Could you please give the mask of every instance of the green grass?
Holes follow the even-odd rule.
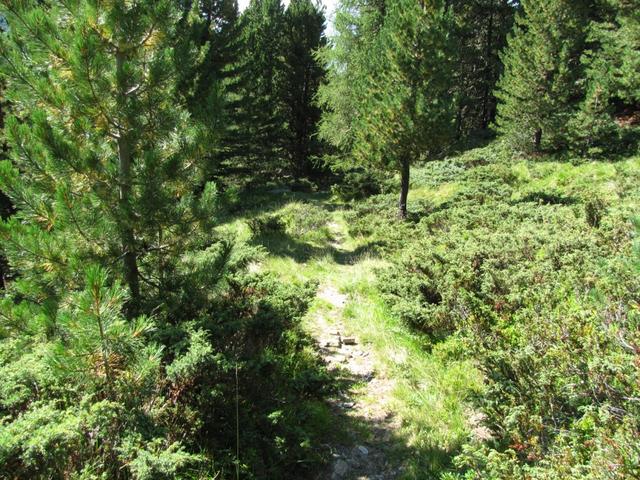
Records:
[[[482,377],[470,361],[449,358],[439,353],[451,349],[459,349],[455,339],[448,340],[449,344],[443,344],[438,351],[429,352],[422,337],[413,333],[394,318],[378,293],[376,286],[375,270],[384,266],[386,262],[378,259],[365,258],[355,266],[351,275],[338,279],[341,290],[349,294],[350,299],[345,309],[346,324],[351,333],[370,346],[373,351],[377,369],[386,376],[395,380],[392,403],[403,424],[397,436],[411,454],[408,459],[406,479],[432,478],[448,466],[451,457],[468,437],[470,431],[466,420],[468,413],[466,402],[470,395],[480,393],[482,388]]]
[[[569,163],[551,162],[520,162],[513,166],[512,169],[521,183],[521,190],[522,194],[532,191],[557,191],[569,196],[582,194],[586,192],[595,192],[600,195],[607,201],[620,200],[620,182],[624,181],[625,177],[633,176],[638,177],[640,173],[640,158],[635,157],[630,159],[616,163],[608,162],[591,162],[575,165]]]

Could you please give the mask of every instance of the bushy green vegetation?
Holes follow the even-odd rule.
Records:
[[[311,465],[320,459],[310,445],[316,444],[324,408],[317,403],[326,384],[325,373],[298,323],[315,291],[313,284],[287,287],[264,275],[231,274],[224,279],[228,286],[215,289],[200,289],[207,300],[207,308],[190,312],[194,319],[177,325],[166,324],[165,313],[128,322],[119,314],[126,296],[118,284],[111,286],[105,270],[89,270],[85,289],[65,299],[55,318],[23,302],[12,310],[3,325],[1,410],[4,421],[0,443],[1,474],[9,478],[58,478],[65,472],[74,472],[86,479],[130,475],[136,478],[205,478],[231,474],[234,470],[236,440],[240,442],[241,471],[244,478],[278,476],[296,478],[307,463],[298,463],[302,458]]]
[[[0,166],[0,185],[14,206],[0,223],[3,253],[10,267],[11,280],[5,283],[0,309],[0,478],[222,478],[240,474],[245,478],[298,478],[321,458],[315,449],[326,412],[319,400],[328,384],[324,369],[299,324],[316,291],[313,283],[286,285],[266,274],[251,273],[248,266],[260,258],[261,249],[216,230],[227,195],[222,196],[212,178],[216,166],[208,152],[209,142],[216,142],[220,99],[215,84],[201,82],[203,72],[216,55],[196,34],[206,21],[199,17],[199,1],[183,10],[173,1],[133,2],[68,2],[8,1],[1,4],[5,26],[0,41],[4,93],[10,104],[4,129],[9,149]],[[194,94],[203,96],[194,106]]]
[[[355,205],[353,233],[376,239],[384,252],[398,260],[381,272],[379,287],[394,316],[428,337],[432,349],[454,338],[462,338],[464,347],[456,351],[483,371],[486,387],[473,403],[486,415],[484,422],[493,434],[491,440],[468,442],[454,463],[462,478],[599,478],[603,471],[610,471],[613,478],[633,478],[638,472],[637,349],[637,262],[633,260],[634,230],[631,220],[637,211],[640,159],[633,157],[613,163],[575,159],[575,165],[545,159],[515,162],[496,145],[423,167],[418,175],[429,182],[415,188],[435,193],[424,203],[418,201],[409,224],[385,228],[379,218],[388,212],[386,196]],[[408,237],[412,239],[407,247],[401,248]],[[445,186],[446,196],[437,195]]]

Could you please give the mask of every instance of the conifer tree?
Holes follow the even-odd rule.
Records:
[[[179,256],[197,238],[198,227],[207,223],[205,204],[213,198],[214,188],[208,185],[200,196],[192,193],[202,182],[199,141],[202,129],[190,121],[187,111],[176,102],[177,73],[173,59],[175,26],[179,14],[172,0],[129,2],[122,0],[106,3],[89,0],[45,2],[9,0],[2,2],[10,30],[2,35],[0,50],[7,95],[13,110],[5,123],[11,160],[0,163],[0,188],[7,193],[19,211],[0,227],[4,249],[12,267],[21,275],[11,288],[25,298],[47,297],[54,302],[63,292],[77,288],[77,275],[88,262],[110,266],[129,290],[129,312],[132,317],[147,299],[161,297]]]
[[[451,2],[455,23],[453,33],[457,47],[457,57],[454,83],[457,103],[456,122],[456,133],[459,138],[479,130],[486,130],[495,119],[496,107],[495,86],[502,71],[502,64],[498,55],[506,45],[507,34],[511,30],[516,9],[510,0],[461,0]]]
[[[515,148],[526,151],[539,150],[542,145],[551,148],[558,148],[566,142],[567,123],[581,96],[580,86],[577,81],[582,77],[580,59],[586,36],[587,14],[590,2],[574,2],[566,0],[522,0],[522,11],[517,15],[515,27],[508,40],[508,45],[503,56],[504,72],[499,82],[497,95],[500,102],[498,107],[497,122],[501,133]]]
[[[452,75],[452,45],[450,41],[451,17],[442,1],[422,2],[414,0],[403,0],[387,5],[361,3],[357,12],[353,14],[353,4],[342,4],[343,19],[338,24],[339,34],[336,40],[336,54],[324,52],[330,71],[328,84],[321,91],[320,98],[328,110],[323,119],[321,135],[338,147],[348,147],[347,163],[351,157],[360,164],[400,172],[401,186],[398,215],[401,219],[406,217],[411,163],[438,153],[452,133],[452,109],[450,79]]]
[[[317,125],[320,118],[320,110],[315,101],[316,94],[324,73],[323,67],[315,56],[315,52],[327,43],[323,34],[325,21],[324,14],[320,6],[311,0],[292,0],[285,13],[284,70],[282,90],[287,128],[285,144],[285,150],[293,171],[298,176],[310,174],[313,167],[311,158],[319,155],[319,143],[316,137]]]
[[[230,100],[234,103],[233,117],[237,126],[231,140],[234,144],[230,146],[237,163],[243,163],[256,173],[272,173],[283,169],[283,152],[285,133],[284,105],[282,99],[282,90],[284,71],[283,47],[285,27],[284,18],[284,8],[280,0],[252,0],[240,18],[240,34],[242,51],[237,67],[239,77]]]
[[[588,48],[584,53],[582,60],[586,67],[585,82],[585,95],[579,109],[570,123],[573,146],[579,150],[591,153],[599,153],[620,147],[619,140],[629,137],[630,143],[637,145],[637,134],[634,140],[634,133],[640,126],[640,78],[638,74],[640,70],[640,4],[636,1],[604,0],[591,15],[593,20],[589,30]]]
[[[239,15],[237,0],[188,0],[183,6],[183,17],[176,33],[179,46],[176,52],[176,67],[182,79],[178,85],[178,93],[183,97],[189,111],[202,125],[208,134],[206,141],[206,179],[217,180],[223,174],[223,162],[230,157],[228,147],[234,143],[238,130],[233,112],[237,105],[237,95],[239,78],[238,63],[242,51],[240,38]],[[185,62],[193,52],[198,55]]]

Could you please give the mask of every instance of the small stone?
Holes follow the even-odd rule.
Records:
[[[330,332],[330,335],[335,336],[339,336],[341,335],[339,330],[334,330]]]
[[[345,476],[349,469],[349,465],[344,460],[340,459],[338,459],[334,465],[332,478],[333,478],[337,479],[342,478]]]
[[[336,340],[329,340],[325,342],[324,341],[324,346],[328,348],[340,348],[341,346],[341,344],[340,340],[334,341]]]
[[[346,345],[356,345],[357,343],[355,338],[353,337],[346,337],[342,338],[342,343]]]
[[[354,407],[355,405],[355,403],[353,402],[344,402],[340,404],[340,407],[346,409],[350,409]]]
[[[361,445],[356,447],[357,451],[363,456],[369,455],[368,454],[369,452],[367,448]]]

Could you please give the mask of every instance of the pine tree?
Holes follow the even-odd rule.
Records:
[[[640,126],[640,80],[638,74],[640,70],[640,4],[636,1],[614,0],[605,0],[590,14],[593,19],[589,31],[588,44],[582,59],[586,69],[584,82],[586,86],[584,99],[570,124],[573,147],[582,152],[601,153],[624,146],[619,144],[630,143],[632,148],[638,144],[637,131]]]
[[[317,91],[324,74],[324,69],[314,54],[317,50],[325,45],[324,29],[325,19],[321,7],[310,0],[292,0],[285,13],[284,64],[283,84],[282,88],[287,128],[285,144],[285,150],[293,171],[298,176],[309,175],[313,170],[312,158],[320,156],[319,143],[316,137],[317,127],[320,117],[320,110],[315,101]]]
[[[510,0],[461,0],[451,2],[455,23],[453,33],[457,47],[457,55],[454,85],[457,99],[456,134],[460,138],[481,130],[486,130],[495,119],[497,101],[494,94],[495,86],[502,71],[502,64],[498,55],[506,45],[507,34],[511,30],[516,9]]]
[[[543,145],[550,148],[558,148],[566,144],[567,123],[581,97],[581,90],[577,81],[582,77],[580,58],[584,45],[588,21],[589,2],[574,2],[566,0],[522,0],[522,11],[517,15],[515,27],[508,40],[508,46],[503,56],[504,72],[499,82],[497,96],[500,101],[498,108],[497,121],[501,133],[515,148],[526,151],[539,150]]]
[[[284,37],[284,8],[280,0],[251,0],[250,4],[242,14],[240,19],[241,53],[237,67],[239,78],[230,101],[234,103],[233,117],[236,128],[231,139],[233,144],[228,146],[232,153],[234,163],[246,166],[253,173],[272,174],[283,169],[283,151],[285,135],[284,105],[282,99],[282,90],[284,71],[283,45]]]
[[[184,100],[191,115],[201,123],[208,133],[208,138],[203,139],[206,143],[206,178],[218,182],[225,174],[223,164],[230,156],[228,146],[234,143],[238,130],[233,113],[237,105],[236,100],[239,80],[238,63],[242,51],[240,38],[239,12],[237,0],[189,0],[182,5],[183,16],[177,30],[176,68],[181,77],[177,90]],[[195,53],[195,57],[188,58]]]
[[[443,2],[421,2],[413,0],[403,0],[390,5],[362,3],[357,5],[343,3],[341,17],[337,24],[339,34],[336,40],[335,53],[325,52],[324,57],[330,70],[328,84],[321,89],[320,98],[328,111],[322,119],[321,135],[338,147],[347,148],[348,154],[342,161],[350,163],[352,158],[359,164],[400,172],[401,186],[398,214],[401,219],[406,217],[411,163],[422,158],[428,158],[440,152],[453,130],[450,80],[453,70],[452,60],[453,54],[450,40],[451,18]]]
[[[0,163],[0,188],[7,193],[19,211],[0,226],[5,254],[20,277],[11,287],[15,294],[30,298],[44,297],[53,301],[67,291],[75,289],[84,264],[98,263],[112,268],[129,290],[129,315],[133,317],[147,300],[160,299],[176,268],[176,258],[198,239],[198,226],[208,224],[206,205],[214,196],[213,186],[208,186],[197,196],[193,190],[203,185],[199,139],[203,130],[191,122],[184,107],[176,103],[177,74],[173,58],[174,30],[179,14],[171,0],[131,2],[57,1],[47,2],[11,0],[3,3],[10,30],[2,36],[0,50],[7,97],[13,109],[5,124],[11,160]]]

